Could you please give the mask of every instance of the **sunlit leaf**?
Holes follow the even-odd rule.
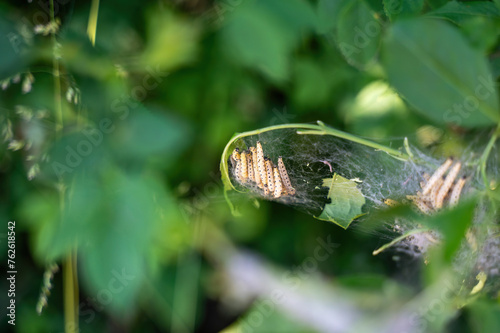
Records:
[[[142,61],[145,67],[151,66],[155,67],[159,66],[163,70],[171,70],[194,60],[197,53],[199,29],[197,25],[179,17],[174,14],[163,11],[150,12],[148,23],[148,35],[149,41],[145,50],[142,56]]]

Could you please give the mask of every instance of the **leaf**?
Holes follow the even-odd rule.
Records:
[[[232,21],[223,31],[228,49],[231,50],[235,60],[245,65],[257,68],[276,80],[284,80],[287,76],[287,69],[289,65],[287,56],[293,46],[285,36],[288,32],[271,18],[267,17],[266,13],[259,9],[253,8],[243,11],[238,11],[234,16]]]
[[[447,3],[449,1],[447,0],[426,0],[427,4],[432,8],[437,8],[441,7]]]
[[[100,219],[98,215],[99,207],[106,201],[103,195],[102,184],[96,178],[84,176],[82,171],[73,181],[71,191],[67,191],[66,202],[62,215],[62,220],[58,219],[51,226],[54,230],[50,245],[45,250],[44,254],[51,260],[56,260],[62,257],[70,251],[74,246],[86,242],[100,232],[98,222]]]
[[[363,214],[361,208],[365,203],[365,199],[361,191],[357,188],[356,183],[341,176],[336,174],[331,178],[323,179],[323,186],[329,188],[329,190],[327,198],[331,199],[330,203],[326,204],[321,214],[317,219],[330,221],[345,229],[347,229],[352,221]]]
[[[492,125],[500,119],[498,98],[485,57],[478,51],[471,48],[457,29],[443,22],[429,19],[413,19],[397,21],[389,30],[383,44],[382,61],[390,83],[413,106],[420,112],[438,123],[452,123],[466,127],[476,127]]]
[[[486,53],[495,46],[497,37],[499,33],[500,21],[495,21],[487,18],[481,17],[475,17],[470,19],[463,22],[461,26],[462,31],[467,38],[471,45],[482,52]]]
[[[469,303],[466,307],[467,313],[468,321],[472,330],[476,332],[500,332],[500,305],[490,300],[478,300],[478,301]]]
[[[49,261],[46,254],[53,244],[54,234],[58,225],[60,220],[58,214],[60,210],[59,205],[59,199],[55,193],[46,193],[40,194],[34,194],[32,193],[23,200],[23,207],[30,207],[30,209],[23,209],[20,213],[21,217],[26,220],[30,227],[31,236],[34,241],[34,256],[39,262],[46,263]]]
[[[390,19],[394,20],[400,17],[413,15],[417,14],[422,11],[424,4],[424,0],[384,0],[383,3],[385,12]]]
[[[121,157],[143,159],[151,155],[158,154],[163,154],[162,156],[172,159],[179,155],[187,145],[191,130],[186,123],[182,119],[166,113],[152,112],[142,108],[130,115],[126,122],[120,123],[113,138],[111,150],[116,152]]]
[[[19,71],[21,71],[25,64],[28,56],[29,46],[22,35],[13,28],[16,26],[14,21],[7,20],[5,15],[0,16],[0,48],[2,51],[2,56],[0,60],[0,82],[10,76],[15,74]]]
[[[465,236],[465,232],[472,222],[474,215],[476,204],[477,204],[475,200],[469,200],[450,210],[445,210],[431,217],[421,220],[421,224],[433,229],[439,230],[444,239],[444,243],[442,249],[442,255],[445,262],[450,263],[453,258],[455,253],[459,248]]]
[[[316,18],[312,9],[307,2],[299,0],[289,0],[285,2],[278,0],[266,0],[261,3],[275,18],[278,21],[290,28],[293,32],[298,33],[302,32],[312,27],[316,19]]]
[[[343,7],[342,11],[337,23],[337,41],[339,49],[349,64],[360,68],[364,68],[373,63],[379,47],[382,27],[380,23],[375,17],[375,13],[363,0],[356,0]]]
[[[332,32],[332,30],[336,30],[336,24],[339,18],[343,7],[349,3],[349,0],[319,0],[317,10],[317,16],[318,16],[316,29],[319,34],[323,34]]]
[[[276,0],[250,2],[235,8],[226,26],[222,32],[225,44],[236,62],[261,70],[274,80],[281,81],[289,77],[289,60],[291,53],[298,43],[302,34],[313,27],[314,17],[312,9],[306,2],[295,0],[284,3]]]
[[[82,279],[97,305],[102,306],[116,314],[122,314],[132,309],[136,304],[135,300],[144,279],[150,276],[155,263],[150,256],[154,251],[158,251],[161,247],[157,243],[167,243],[169,248],[163,249],[161,258],[168,257],[169,252],[178,252],[185,240],[180,240],[182,224],[175,200],[162,188],[160,179],[142,174],[125,174],[108,160],[102,160],[98,171],[94,170],[78,171],[67,194],[62,216],[58,215],[57,202],[38,199],[28,201],[34,204],[36,217],[30,217],[40,224],[33,227],[37,229],[36,249],[39,256],[45,260],[56,260],[61,258],[77,246],[82,267]],[[167,213],[161,209],[168,209]]]
[[[428,17],[434,17],[445,18],[457,24],[461,24],[465,20],[478,17],[489,18],[500,18],[500,10],[494,3],[486,1],[459,2],[455,1],[452,1],[447,3],[443,6],[427,14]]]
[[[363,0],[372,10],[377,16],[380,14],[377,14],[383,12],[384,8],[382,1],[378,0]]]
[[[80,237],[80,246],[82,269],[84,281],[90,292],[96,296],[97,301],[116,314],[122,314],[132,309],[136,304],[135,299],[143,282],[149,275],[148,259],[156,224],[161,221],[154,198],[164,198],[169,199],[156,184],[157,180],[142,176],[124,174],[116,170],[107,169],[105,181],[107,186],[101,186],[100,190],[107,199],[99,201],[93,212],[93,220],[88,223],[87,237]],[[163,206],[169,204],[164,199],[156,204]],[[85,207],[73,207],[81,211]]]
[[[471,44],[475,47],[485,52],[493,48],[497,38],[498,32],[498,28],[500,21],[500,11],[495,4],[491,2],[482,1],[466,2],[468,3],[452,1],[442,7],[427,14],[427,17],[443,18],[448,20],[461,27],[464,34]]]
[[[331,80],[329,80],[330,76],[327,71],[314,60],[306,59],[296,59],[294,66],[293,71],[296,84],[294,90],[292,97],[296,104],[297,105],[306,109],[317,108],[327,104],[328,100],[331,96]]]
[[[199,27],[198,26],[167,11],[155,11],[149,13],[147,30],[148,42],[141,58],[141,63],[147,68],[153,64],[163,70],[171,70],[179,67],[194,60],[198,50]]]
[[[292,333],[315,332],[312,328],[308,327],[306,323],[303,321],[298,320],[285,311],[281,310],[280,304],[286,300],[287,294],[280,289],[276,289],[276,292],[273,292],[272,297],[256,301],[252,305],[238,320],[220,332],[221,333],[252,332],[288,332]]]
[[[493,78],[498,79],[496,78],[500,77],[500,57],[496,56],[490,59],[490,65],[492,72]]]
[[[99,0],[92,0],[92,2],[89,16],[89,20],[87,26],[87,34],[90,40],[92,45],[95,46],[96,33],[99,8]]]

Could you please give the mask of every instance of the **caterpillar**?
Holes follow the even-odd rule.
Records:
[[[278,159],[278,168],[280,176],[283,182],[284,187],[287,193],[291,195],[295,195],[295,190],[291,185],[291,183],[287,172],[281,156]]]
[[[424,188],[422,193],[424,196],[429,194],[438,180],[443,176],[451,165],[453,161],[453,159],[452,158],[448,158],[434,173],[427,182]]]
[[[268,189],[270,193],[274,193],[274,180],[273,167],[272,163],[270,159],[266,158],[265,163],[266,166],[267,180]]]

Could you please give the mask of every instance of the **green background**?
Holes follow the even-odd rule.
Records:
[[[245,320],[259,304],[242,296],[242,288],[231,297],[232,284],[239,285],[222,261],[228,249],[251,252],[267,262],[262,266],[280,280],[284,271],[296,276],[318,245],[317,239],[331,239],[338,247],[301,280],[298,293],[316,287],[319,294],[331,292],[361,309],[353,331],[360,327],[370,331],[370,323],[396,316],[400,307],[412,303],[420,311],[432,305],[431,288],[450,272],[452,258],[470,222],[473,205],[465,205],[443,217],[442,230],[449,240],[429,267],[409,253],[387,252],[375,257],[371,252],[388,241],[392,235],[355,226],[345,230],[279,204],[252,200],[244,196],[232,196],[241,215],[234,217],[224,199],[219,167],[222,150],[234,133],[285,123],[320,121],[350,133],[375,140],[408,137],[412,143],[434,156],[459,155],[474,142],[484,146],[500,118],[496,84],[500,71],[498,34],[500,26],[499,2],[448,2],[444,0],[350,0],[252,0],[120,1],[112,0],[99,3],[95,46],[87,35],[91,2],[55,1],[55,16],[61,24],[55,35],[38,33],[49,20],[48,1],[25,3],[10,1],[0,3],[0,79],[5,86],[0,92],[0,112],[3,142],[0,146],[0,235],[2,270],[7,260],[7,221],[16,220],[16,327],[8,326],[6,317],[2,317],[1,329],[22,332],[64,332],[63,273],[54,274],[48,305],[39,317],[36,310],[46,263],[59,263],[78,246],[80,332],[218,332],[228,327],[237,333],[238,319]],[[410,327],[427,331],[472,332],[500,331],[500,312],[498,288],[460,304],[447,304],[442,311],[424,311],[425,320]],[[316,332],[318,327],[280,309],[267,316],[261,325],[242,331],[271,332]],[[131,277],[118,292],[109,284],[123,270]],[[53,57],[60,59],[60,93],[54,88]],[[57,131],[57,97],[61,97],[62,128]],[[493,178],[498,175],[498,161],[488,170]],[[8,286],[5,279],[0,283],[3,300]],[[60,189],[64,189],[64,205],[61,209]],[[307,299],[298,306],[308,309]]]

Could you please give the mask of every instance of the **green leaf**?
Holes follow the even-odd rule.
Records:
[[[330,75],[316,60],[304,59],[297,59],[294,65],[293,71],[296,84],[295,85],[292,97],[296,104],[304,108],[318,108],[327,103],[331,93]]]
[[[496,56],[490,59],[490,64],[489,62],[492,72],[493,78],[496,79],[499,77],[500,77],[500,57]]]
[[[15,22],[6,19],[7,16],[2,15],[0,18],[0,48],[2,51],[2,56],[0,60],[0,82],[7,77],[15,74],[19,71],[21,71],[25,64],[28,56],[29,46],[22,35],[15,29]]]
[[[321,214],[317,219],[330,221],[340,226],[345,229],[347,229],[352,221],[363,214],[361,209],[365,203],[365,199],[361,191],[357,187],[356,183],[341,176],[336,174],[331,178],[323,179],[323,186],[329,188],[328,197],[331,201],[330,203],[326,204]]]
[[[471,45],[477,49],[482,51],[486,53],[495,46],[496,42],[500,29],[500,21],[495,21],[487,18],[481,17],[475,17],[470,19],[463,22],[461,28],[463,32],[469,41]]]
[[[364,68],[373,63],[379,47],[382,27],[380,22],[376,18],[375,13],[363,0],[356,0],[343,7],[342,11],[337,23],[337,41],[339,49],[349,64],[360,68]]]
[[[426,3],[432,8],[437,8],[441,7],[447,3],[449,1],[447,0],[427,0]]]
[[[50,245],[45,251],[45,255],[52,260],[56,260],[62,257],[70,251],[74,246],[86,242],[100,232],[99,222],[103,217],[98,217],[99,206],[106,202],[103,196],[104,192],[102,188],[103,183],[99,182],[97,178],[85,176],[81,173],[73,180],[71,191],[67,192],[67,202],[64,208],[61,220],[51,226],[54,230]]]
[[[319,0],[317,8],[317,16],[318,16],[316,29],[319,34],[322,34],[332,32],[332,30],[336,29],[336,22],[338,22],[341,13],[344,6],[348,4],[350,0]]]
[[[186,64],[194,60],[196,56],[199,43],[197,42],[199,34],[199,26],[166,10],[161,11],[151,11],[146,21],[148,24],[147,30],[148,40],[145,50],[141,57],[141,62],[146,68],[152,64],[164,70],[171,70]]]
[[[469,200],[450,210],[445,210],[431,217],[421,220],[421,223],[426,226],[433,229],[439,230],[444,239],[444,243],[442,249],[442,255],[444,260],[448,263],[450,263],[461,244],[465,236],[465,232],[472,222],[477,202],[474,200]]]
[[[427,14],[427,17],[443,18],[452,22],[460,26],[465,36],[473,46],[484,52],[488,52],[495,44],[498,34],[500,19],[500,11],[494,3],[485,1],[463,2],[452,1],[440,8]]]
[[[367,5],[371,8],[373,12],[375,12],[377,16],[380,14],[377,14],[383,12],[384,8],[382,1],[378,0],[362,0],[365,1]]]
[[[256,301],[249,309],[246,313],[230,326],[223,331],[224,333],[237,332],[286,332],[293,333],[314,332],[314,330],[307,326],[304,322],[290,316],[290,314],[281,311],[279,304],[285,300],[286,295],[278,288],[277,292],[273,292],[272,297]]]
[[[126,122],[120,123],[113,137],[111,150],[116,152],[120,157],[124,157],[142,159],[151,155],[160,154],[171,159],[179,155],[188,144],[187,139],[190,135],[190,129],[187,124],[181,119],[170,114],[149,111],[142,109],[139,111],[134,112]]]
[[[70,189],[66,191],[66,197],[62,216],[57,214],[57,203],[39,199],[30,202],[35,206],[36,219],[40,225],[34,226],[37,230],[36,249],[44,260],[56,260],[64,256],[77,246],[81,260],[83,281],[96,302],[115,314],[122,314],[132,309],[136,303],[135,299],[144,280],[149,276],[154,263],[149,260],[151,253],[159,247],[155,242],[166,242],[170,246],[162,252],[176,251],[182,246],[179,241],[180,232],[179,227],[180,214],[172,214],[178,209],[173,199],[159,184],[160,180],[149,175],[124,173],[108,160],[102,160],[98,171],[78,171]],[[164,236],[158,237],[160,229]],[[169,212],[163,212],[164,207]]]
[[[384,0],[383,2],[384,6],[384,10],[387,16],[392,20],[394,20],[400,17],[413,15],[417,14],[422,11],[424,4],[424,0]]]
[[[312,9],[307,2],[299,0],[289,0],[285,2],[278,0],[266,0],[261,3],[267,10],[270,13],[274,16],[276,20],[280,22],[296,33],[299,33],[311,28],[316,20],[316,18]]]
[[[447,19],[457,24],[461,24],[465,20],[478,17],[489,18],[493,18],[497,19],[500,18],[500,11],[494,3],[487,1],[482,1],[462,2],[452,1],[447,3],[443,6],[427,14],[428,17],[438,17]]]
[[[107,186],[99,187],[106,199],[97,202],[98,207],[94,209],[93,220],[88,222],[86,237],[80,236],[80,249],[82,261],[84,281],[91,292],[97,296],[99,302],[104,303],[110,311],[119,314],[127,312],[136,304],[134,300],[141,286],[149,271],[146,258],[150,252],[151,242],[154,236],[155,225],[161,221],[154,198],[168,198],[155,184],[157,180],[142,176],[125,174],[109,168],[105,174],[104,182]],[[163,206],[169,203],[161,200],[157,204]],[[73,207],[81,212],[85,207]],[[107,300],[99,300],[100,294]]]
[[[500,305],[491,301],[485,300],[481,300],[474,302],[472,302],[466,306],[468,320],[473,331],[478,332],[500,332]]]
[[[390,83],[405,97],[408,102],[423,114],[439,123],[452,123],[466,127],[475,127],[492,125],[500,119],[498,98],[485,57],[478,51],[471,48],[457,29],[444,22],[430,19],[399,20],[389,30],[383,44],[382,61]]]
[[[302,34],[313,27],[314,15],[311,7],[305,2],[296,0],[284,2],[273,0],[268,1],[259,1],[247,3],[236,8],[229,19],[227,25],[222,32],[226,46],[235,61],[260,70],[275,80],[282,81],[288,78],[289,72],[289,58],[293,49],[297,46]]]
[[[250,66],[259,69],[274,79],[279,80],[283,80],[287,77],[288,65],[288,54],[291,50],[292,46],[288,39],[286,30],[278,24],[260,8],[251,8],[244,11],[239,11],[235,14],[231,23],[223,31],[228,49],[232,51],[236,61],[240,62],[244,65]]]
[[[30,226],[34,247],[33,253],[35,257],[39,262],[46,263],[50,261],[50,258],[47,258],[47,251],[53,246],[54,234],[60,222],[59,215],[59,199],[54,192],[50,193],[44,192],[43,193],[31,194],[25,198],[22,207],[30,207],[30,209],[23,209],[19,214]]]

